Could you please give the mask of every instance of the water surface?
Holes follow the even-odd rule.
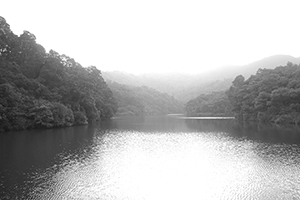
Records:
[[[268,125],[248,124],[240,125],[231,120],[215,120],[183,119],[177,116],[166,117],[122,117],[92,125],[57,129],[38,130],[2,133],[0,137],[0,199],[88,199],[127,200],[194,199],[300,199],[300,136],[299,129],[292,127],[279,127]]]

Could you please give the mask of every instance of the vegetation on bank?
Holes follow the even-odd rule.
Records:
[[[239,120],[248,121],[253,120],[263,122],[269,121],[277,123],[293,123],[298,124],[300,121],[300,65],[293,64],[289,62],[286,66],[280,66],[274,69],[259,69],[255,75],[253,75],[247,80],[242,76],[237,76],[233,82],[231,88],[226,92],[233,107],[233,111]]]
[[[185,109],[188,116],[206,117],[219,116],[233,116],[231,104],[225,92],[212,92],[214,93],[206,94],[202,94],[196,98],[189,101],[185,104]]]
[[[108,82],[108,84],[111,89],[118,104],[118,108],[117,115],[132,115],[136,116],[143,115],[160,115],[172,113],[183,113],[183,107],[182,103],[178,102],[175,98],[165,93],[158,92],[157,90],[144,86],[138,87],[126,85],[119,84],[115,82]]]
[[[111,91],[102,77],[100,72],[96,67],[92,66],[84,68],[72,58],[65,55],[61,55],[51,49],[48,54],[40,44],[36,43],[36,37],[28,31],[24,31],[20,36],[15,35],[11,30],[9,25],[4,18],[0,17],[0,131],[17,130],[40,127],[50,127],[69,126],[77,124],[84,124],[111,117],[117,112],[117,104]]]
[[[255,75],[250,76],[247,80],[241,75],[237,76],[232,83],[232,86],[225,92],[216,92],[209,94],[203,94],[194,99],[190,100],[185,106],[185,109],[188,116],[227,116],[234,115],[237,120],[244,121],[251,121],[300,124],[300,65],[289,62],[286,66],[280,66],[273,69],[259,69]]]

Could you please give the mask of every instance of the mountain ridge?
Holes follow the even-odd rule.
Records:
[[[265,68],[270,69],[287,64],[287,62],[291,62],[295,64],[300,64],[300,57],[296,57],[280,54],[267,57],[261,59],[245,65],[233,66],[227,66],[224,68],[215,69],[208,72],[195,74],[178,73],[160,74],[149,73],[137,75],[119,71],[107,72],[102,72],[104,79],[127,85],[136,86],[145,86],[156,89],[161,92],[165,92],[179,100],[185,102],[202,94],[225,90],[229,88],[234,78],[239,75],[242,75],[246,78],[253,74],[254,75],[259,68]]]

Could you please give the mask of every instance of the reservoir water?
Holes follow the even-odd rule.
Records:
[[[127,200],[227,199],[281,199],[300,199],[300,129],[293,127],[280,127],[272,125],[252,124],[241,125],[230,119],[197,119],[181,118],[177,116],[166,116],[162,117],[122,117],[92,125],[53,129],[0,133],[0,199],[82,199]]]

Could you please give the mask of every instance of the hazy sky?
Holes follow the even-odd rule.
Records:
[[[277,1],[251,0],[247,1],[239,0],[127,0],[92,0],[76,1],[53,0],[49,1],[37,0],[9,0],[1,2],[0,15],[4,17],[11,26],[12,31],[19,35],[26,29],[37,36],[37,42],[43,45],[48,50],[53,49],[58,52],[72,57],[84,66],[93,65],[104,71],[118,70],[137,73],[159,71],[201,72],[203,70],[219,66],[247,64],[258,59],[277,54],[288,54],[296,57],[300,57],[300,36],[299,15],[300,1],[283,0]]]

